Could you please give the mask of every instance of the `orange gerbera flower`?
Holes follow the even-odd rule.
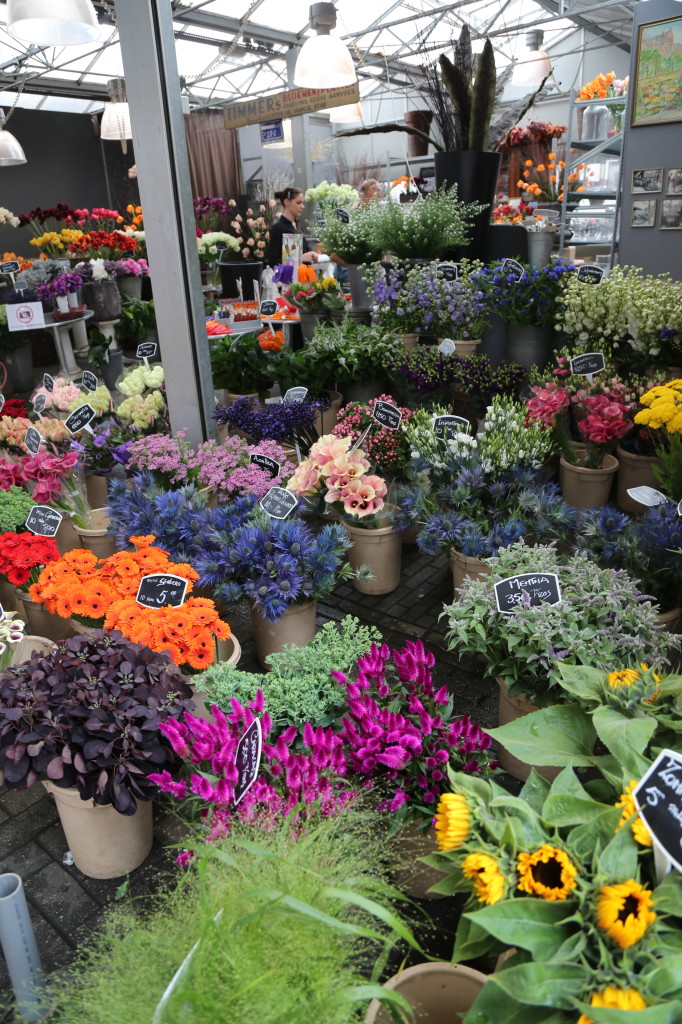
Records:
[[[155,535],[139,535],[137,536],[131,536],[129,539],[130,543],[139,548],[144,548],[149,547],[154,544],[155,539],[156,541]]]

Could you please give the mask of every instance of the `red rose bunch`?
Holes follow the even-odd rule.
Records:
[[[26,405],[22,399],[11,398],[6,400],[2,408],[2,415],[11,418],[28,418],[28,411]]]
[[[604,446],[611,446],[623,437],[631,430],[633,423],[629,407],[621,403],[612,401],[607,395],[585,396],[581,404],[586,414],[582,419],[578,419],[578,428],[584,440],[593,444]]]
[[[54,539],[26,533],[6,532],[0,535],[0,574],[6,577],[9,583],[26,591],[29,585],[36,582],[44,567],[60,558],[60,554]]]

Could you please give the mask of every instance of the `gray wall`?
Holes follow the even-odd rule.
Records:
[[[634,95],[631,91],[627,112],[624,142],[622,201],[620,243],[618,259],[621,265],[633,265],[641,267],[648,273],[655,274],[669,272],[674,279],[682,280],[682,230],[660,230],[661,199],[665,197],[665,170],[682,166],[682,121],[664,124],[630,127],[631,105]],[[632,82],[636,57],[639,25],[682,16],[682,5],[676,0],[650,0],[635,6],[634,32],[630,73]],[[634,169],[664,167],[664,193],[657,193],[632,195],[632,173]],[[631,211],[633,199],[651,199],[656,201],[656,222],[654,228],[631,228]]]

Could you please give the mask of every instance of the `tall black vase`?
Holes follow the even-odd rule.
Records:
[[[222,298],[238,298],[237,281],[240,277],[241,279],[244,300],[251,300],[255,299],[254,282],[259,284],[263,268],[263,261],[239,260],[219,264],[221,274]]]
[[[437,187],[457,184],[458,198],[465,203],[479,202],[487,207],[475,217],[471,230],[471,243],[459,251],[459,255],[474,259],[485,259],[485,251],[491,212],[493,208],[501,157],[499,153],[461,150],[440,152],[435,153],[435,171]]]

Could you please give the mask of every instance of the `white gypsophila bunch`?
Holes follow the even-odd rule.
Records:
[[[225,232],[216,231],[214,232],[206,232],[202,236],[197,238],[197,247],[200,258],[205,259],[216,256],[223,249],[228,249],[236,252],[240,248],[239,243],[234,236]],[[218,243],[226,243],[219,250]]]
[[[450,414],[446,407],[437,407],[433,410],[418,409],[410,418],[405,427],[406,435],[413,460],[423,459],[430,469],[441,470],[454,461],[467,460],[476,451],[477,443],[475,438],[463,432],[459,432],[447,440],[438,438],[435,432],[435,417]]]
[[[539,468],[551,453],[554,445],[551,431],[545,429],[538,423],[527,424],[527,413],[524,405],[506,396],[495,396],[486,411],[484,434],[478,438],[481,463],[485,471],[493,476],[499,476],[509,470]]]
[[[639,277],[630,290],[628,301],[628,327],[630,335],[629,343],[634,351],[655,357],[660,354],[662,343],[675,338],[674,344],[679,346],[682,339],[682,291],[678,282],[673,282],[668,273],[664,275]]]
[[[17,228],[20,224],[20,220],[11,211],[4,207],[0,207],[0,224],[5,224]]]
[[[308,202],[333,202],[342,205],[347,205],[355,203],[359,200],[359,192],[348,184],[341,184],[331,183],[325,180],[310,188],[305,192],[305,200]]]
[[[569,275],[565,285],[561,302],[562,308],[557,316],[556,329],[565,332],[578,347],[598,350],[610,355],[620,347],[628,335],[628,295],[636,285],[638,274],[636,268],[614,267],[608,277],[604,277],[599,284],[578,281],[577,275]]]

